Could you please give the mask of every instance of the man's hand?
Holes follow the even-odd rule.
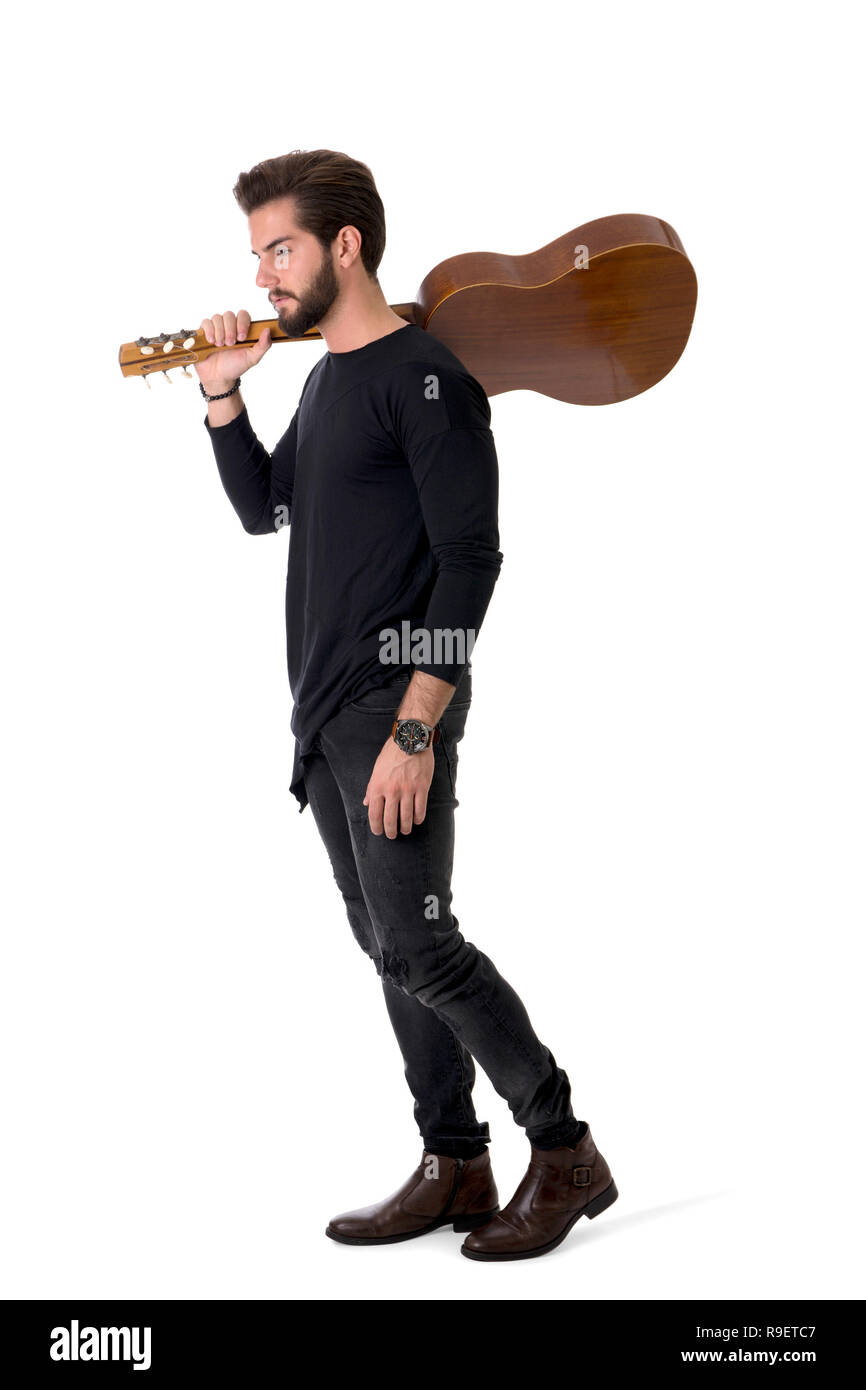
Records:
[[[413,823],[420,824],[426,815],[427,799],[434,772],[434,749],[430,747],[418,753],[406,754],[390,736],[378,757],[362,803],[369,808],[369,822],[372,833],[380,835],[383,830],[389,839],[397,838],[398,824],[403,834],[410,834]]]
[[[258,363],[271,345],[270,327],[266,327],[261,333],[257,341],[248,347],[234,347],[237,342],[243,342],[250,330],[251,320],[248,310],[240,310],[236,316],[232,310],[202,320],[200,331],[204,333],[208,343],[223,348],[231,347],[235,350],[212,353],[193,366],[207,394],[214,394],[216,386],[227,384],[230,388],[235,379],[244,375],[250,368]]]

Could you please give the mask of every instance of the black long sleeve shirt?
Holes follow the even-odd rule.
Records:
[[[498,548],[498,465],[486,392],[450,350],[417,325],[406,325],[354,351],[324,354],[309,373],[292,421],[271,455],[255,435],[245,409],[230,423],[215,428],[205,419],[223,486],[247,532],[265,535],[290,525],[286,603],[288,678],[295,704],[290,724],[296,740],[290,786],[302,812],[308,803],[303,778],[304,759],[318,730],[347,702],[390,679],[401,666],[382,662],[383,630],[412,635],[418,628],[470,634],[464,653],[455,645],[416,646],[408,665],[457,685],[492,595],[503,557]]]

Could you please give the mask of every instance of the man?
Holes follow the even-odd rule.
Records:
[[[479,1260],[527,1258],[555,1249],[582,1213],[594,1218],[618,1196],[609,1167],[571,1108],[569,1079],[535,1033],[520,999],[489,958],[463,937],[450,905],[458,749],[471,701],[471,648],[489,603],[503,557],[498,548],[498,470],[487,395],[454,355],[427,332],[391,311],[376,276],[385,245],[384,210],[368,166],[334,151],[316,150],[266,160],[239,178],[233,194],[247,217],[259,288],[267,291],[282,330],[295,338],[316,327],[328,347],[308,376],[289,427],[270,455],[253,432],[239,390],[240,379],[270,348],[267,330],[252,347],[236,347],[249,331],[248,312],[217,314],[201,323],[208,340],[222,349],[196,366],[208,408],[205,422],[225,489],[247,532],[264,535],[290,525],[286,610],[295,753],[290,790],[312,810],[357,940],[375,964],[404,1063],[424,1147],[419,1167],[389,1199],[333,1218],[326,1234],[344,1244],[367,1245],[407,1240],[447,1224],[468,1234],[462,1253]],[[512,1200],[501,1212],[487,1149],[489,1130],[473,1110],[474,1060],[482,1066],[531,1142],[531,1163]]]

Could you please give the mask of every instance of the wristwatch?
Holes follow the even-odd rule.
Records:
[[[391,731],[392,737],[402,751],[408,754],[417,753],[435,745],[439,741],[441,732],[439,723],[432,728],[419,720],[411,719],[395,719]]]

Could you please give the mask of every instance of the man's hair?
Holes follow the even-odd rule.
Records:
[[[329,250],[340,228],[349,225],[355,226],[361,235],[361,258],[368,275],[378,283],[377,271],[385,248],[385,213],[372,174],[367,165],[339,152],[320,148],[312,151],[295,150],[287,154],[262,161],[247,172],[241,173],[233,190],[234,197],[246,215],[267,202],[288,196],[294,200],[295,220],[300,228],[315,235],[324,250]]]

